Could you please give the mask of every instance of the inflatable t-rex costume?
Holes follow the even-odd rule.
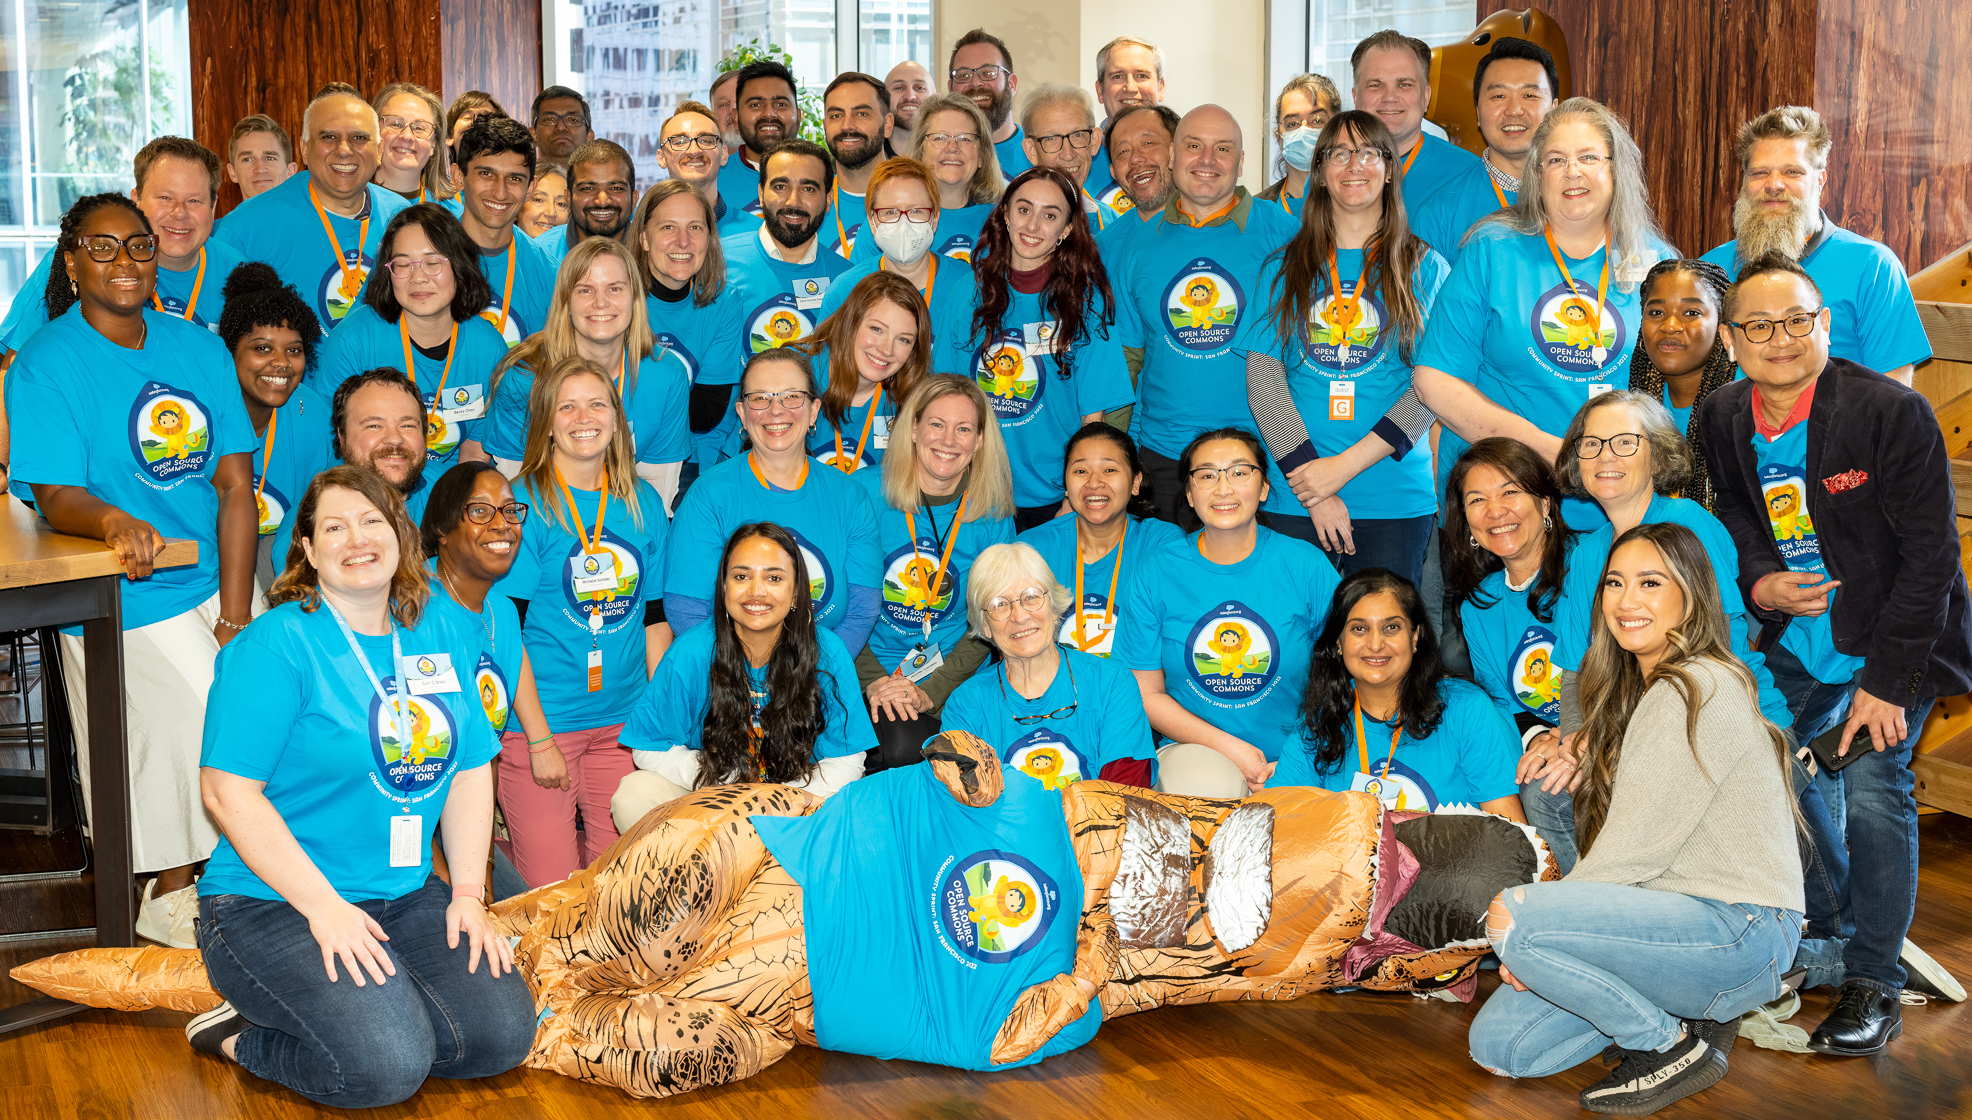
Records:
[[[534,991],[542,1022],[527,1064],[650,1097],[745,1079],[798,1043],[986,1070],[1027,1063],[1086,1043],[1102,1019],[1171,1004],[1292,997],[1338,987],[1417,991],[1466,984],[1487,948],[1481,927],[1487,903],[1500,889],[1557,873],[1532,831],[1487,814],[1387,814],[1369,795],[1287,787],[1233,802],[1188,798],[1086,780],[1054,793],[1022,775],[1006,776],[993,748],[960,731],[927,742],[929,765],[885,772],[846,787],[827,802],[782,785],[729,786],[699,791],[654,809],[587,871],[494,907]],[[87,950],[16,969],[16,976],[56,994],[106,1006],[137,1007],[126,994],[80,991],[62,973],[114,964],[127,987],[131,954],[145,953],[154,980],[191,951]],[[217,1002],[207,999],[151,999],[175,1007]]]

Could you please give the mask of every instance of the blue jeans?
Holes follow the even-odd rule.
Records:
[[[1780,978],[1795,955],[1800,919],[1798,912],[1750,904],[1729,903],[1643,888],[1590,882],[1544,882],[1502,892],[1514,922],[1506,932],[1488,932],[1503,965],[1531,990],[1522,992],[1502,984],[1476,1016],[1468,1033],[1472,1057],[1482,1067],[1514,1077],[1545,1077],[1590,1059],[1612,1042],[1630,1050],[1663,1051],[1679,1039],[1682,1019],[1726,1022],[1780,996]]]
[[[1853,934],[1853,919],[1843,917],[1839,900],[1848,878],[1849,854],[1844,841],[1843,810],[1838,798],[1832,802],[1818,782],[1811,780],[1801,758],[1791,759],[1793,786],[1808,833],[1809,844],[1804,855],[1804,882],[1808,939],[1845,939]],[[1767,668],[1794,718],[1789,730],[1797,747],[1807,745],[1845,716],[1853,687],[1851,683],[1829,684],[1813,677],[1794,654],[1775,641],[1764,652]]]
[[[1530,825],[1534,827],[1538,836],[1546,843],[1555,857],[1558,869],[1564,877],[1573,869],[1578,859],[1578,849],[1575,836],[1572,794],[1565,791],[1551,795],[1541,788],[1541,779],[1536,779],[1520,786],[1521,805]]]
[[[533,999],[524,979],[514,970],[494,979],[484,957],[467,973],[468,941],[462,934],[458,948],[447,948],[445,914],[451,890],[434,874],[422,888],[400,898],[355,903],[381,925],[391,940],[382,943],[397,972],[380,986],[370,976],[357,988],[342,960],[337,962],[338,980],[330,983],[308,921],[290,903],[230,894],[200,898],[198,941],[211,984],[253,1025],[237,1038],[236,1057],[243,1068],[322,1104],[344,1108],[378,1107],[410,1099],[429,1076],[466,1080],[503,1073],[521,1064],[533,1043],[536,1021]]]

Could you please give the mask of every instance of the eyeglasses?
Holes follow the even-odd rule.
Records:
[[[678,134],[665,139],[663,143],[666,148],[675,152],[684,152],[695,146],[701,150],[712,150],[719,146],[720,140],[718,135],[710,133],[696,135]]]
[[[927,224],[933,219],[933,211],[928,207],[899,208],[891,207],[882,207],[870,212],[875,222],[882,224],[894,224],[902,218],[914,224]]]
[[[1384,163],[1385,155],[1380,149],[1368,146],[1353,148],[1338,146],[1328,149],[1324,156],[1326,164],[1337,167],[1345,167],[1353,163],[1365,167],[1371,167]]]
[[[994,64],[973,68],[957,68],[949,71],[950,81],[954,84],[965,84],[976,80],[989,83],[998,81],[1011,72],[1005,68]]]
[[[543,113],[536,118],[535,128],[586,128],[589,120],[585,114],[577,112],[563,114]]]
[[[1822,308],[1818,308],[1813,311],[1795,314],[1781,320],[1761,319],[1742,322],[1729,322],[1728,325],[1739,329],[1748,341],[1754,343],[1764,343],[1772,338],[1776,323],[1784,323],[1786,335],[1793,337],[1804,337],[1812,332]]]
[[[515,502],[500,506],[476,502],[466,505],[462,511],[464,519],[474,524],[483,525],[491,523],[496,513],[500,514],[509,525],[518,526],[525,522],[530,510],[528,505]]]
[[[1047,593],[1038,588],[1030,587],[1021,592],[1016,601],[997,596],[989,601],[985,606],[985,612],[988,618],[996,622],[1004,621],[1009,617],[1016,602],[1024,610],[1030,613],[1041,613],[1049,604],[1049,597]]]
[[[954,145],[967,148],[976,146],[979,141],[979,136],[975,133],[940,133],[926,134],[926,146],[930,148],[938,148],[950,145]]]
[[[806,407],[815,399],[814,394],[800,390],[786,390],[777,392],[758,392],[746,394],[740,398],[749,410],[757,412],[764,411],[777,401],[786,410],[797,411]]]
[[[1577,157],[1570,157],[1559,155],[1550,156],[1540,161],[1540,167],[1546,172],[1559,172],[1571,163],[1585,173],[1592,172],[1608,161],[1608,157],[1595,153],[1584,153]]]
[[[1017,724],[1028,725],[1059,719],[1064,719],[1073,715],[1079,705],[1079,689],[1074,680],[1072,664],[1064,657],[1061,662],[1067,669],[1071,685],[1071,703],[1067,706],[1045,714],[1017,715],[1012,717]],[[1006,695],[1006,684],[1004,667],[998,677],[1004,703],[1011,709],[1011,702]]]
[[[433,278],[439,277],[449,270],[450,262],[445,256],[437,254],[429,254],[419,258],[394,258],[388,262],[388,267],[393,277],[403,279],[420,270]]]
[[[1577,446],[1577,457],[1586,460],[1598,457],[1606,445],[1615,456],[1628,457],[1635,455],[1644,442],[1645,437],[1635,433],[1623,433],[1606,439],[1588,436],[1580,437]]]
[[[1052,154],[1060,151],[1064,140],[1075,149],[1086,150],[1092,145],[1095,132],[1094,128],[1086,128],[1065,133],[1031,137],[1043,153]]]
[[[1193,485],[1204,486],[1215,484],[1223,476],[1236,484],[1242,484],[1250,480],[1261,469],[1254,464],[1241,462],[1222,468],[1196,468],[1189,472],[1189,477]]]
[[[415,138],[425,140],[433,139],[436,135],[436,128],[433,124],[423,121],[406,121],[403,117],[391,116],[380,117],[381,130],[387,133],[408,133]]]
[[[82,239],[79,245],[94,262],[109,263],[115,260],[120,250],[126,250],[132,262],[146,262],[154,259],[156,252],[156,238],[148,234],[136,234],[126,238],[118,238],[111,235],[95,235]]]

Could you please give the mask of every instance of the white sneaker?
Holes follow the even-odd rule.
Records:
[[[141,937],[175,948],[197,949],[195,923],[198,911],[196,884],[158,897],[151,897],[157,883],[154,878],[146,887],[140,905],[134,931]]]
[[[1962,1003],[1966,998],[1966,991],[1951,973],[1906,937],[1903,944],[1899,962],[1907,972],[1906,986],[1910,989],[1930,996]]]

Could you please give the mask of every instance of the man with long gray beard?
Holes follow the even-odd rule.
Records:
[[[1820,206],[1832,136],[1816,110],[1801,106],[1783,106],[1769,110],[1740,128],[1735,151],[1742,170],[1742,189],[1734,205],[1732,222],[1735,238],[1703,256],[1736,276],[1743,266],[1775,249],[1797,260],[1822,291],[1832,312],[1829,353],[1910,385],[1913,366],[1932,357],[1927,337],[1918,317],[1903,265],[1887,246],[1834,225]]]

